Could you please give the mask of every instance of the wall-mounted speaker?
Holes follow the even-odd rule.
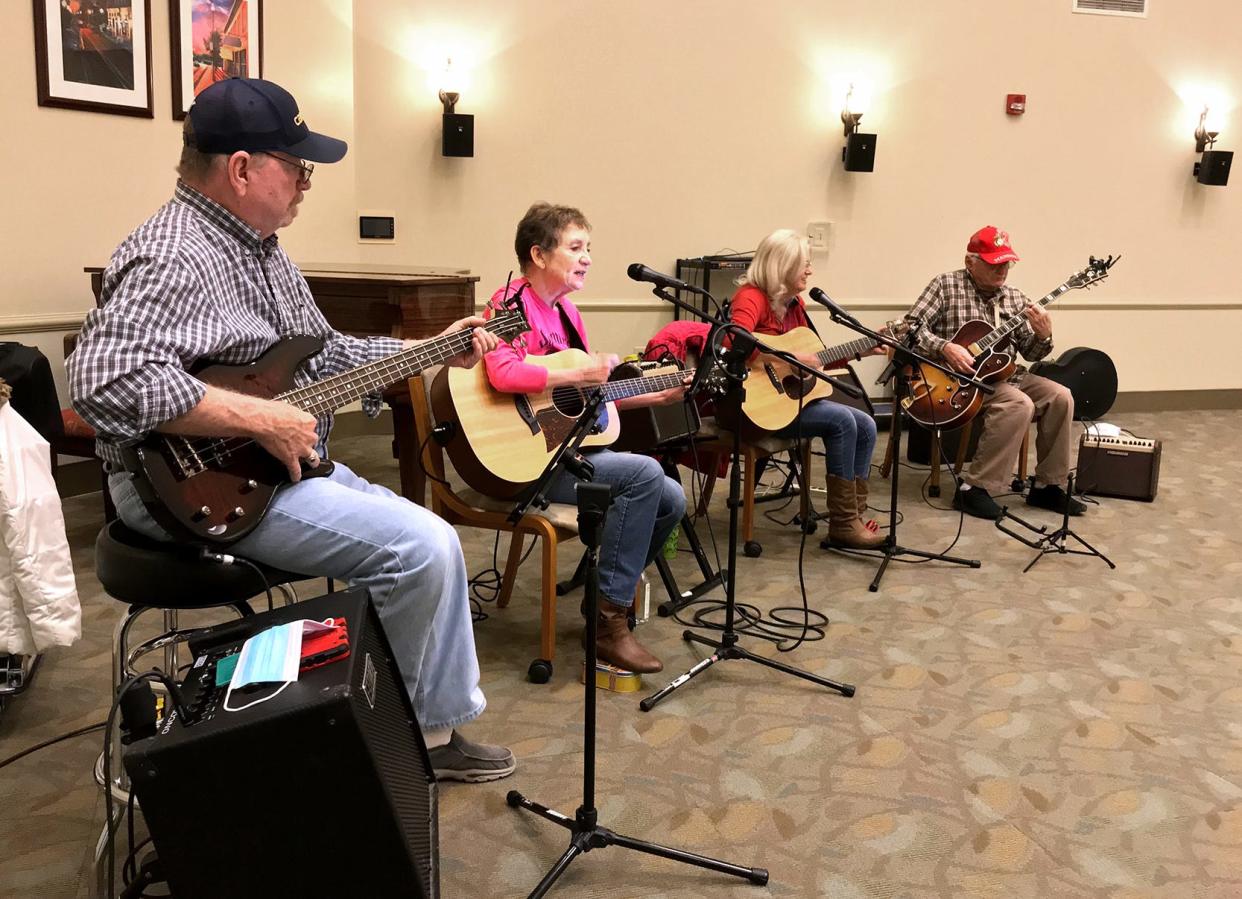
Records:
[[[442,155],[446,157],[474,157],[474,116],[467,114],[444,113],[443,120]]]
[[[1227,183],[1233,155],[1233,151],[1208,150],[1203,152],[1201,161],[1196,164],[1195,171],[1198,182],[1202,184],[1223,186]]]
[[[874,171],[874,160],[877,134],[854,132],[848,136],[843,152],[844,167],[846,171],[869,172]]]

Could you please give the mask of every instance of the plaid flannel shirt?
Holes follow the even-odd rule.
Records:
[[[179,181],[172,199],[119,245],[104,273],[100,307],[89,312],[67,366],[73,407],[98,432],[97,451],[106,462],[122,463],[120,448],[137,443],[159,425],[191,411],[205,395],[205,384],[189,372],[207,362],[235,365],[252,362],[285,335],[307,335],[322,338],[324,348],[297,369],[294,386],[302,386],[398,352],[403,342],[390,337],[349,337],[332,329],[314,302],[304,278],[273,236],[261,240],[257,231],[205,196]],[[324,413],[316,423],[320,443],[325,449],[334,416]],[[379,413],[381,398],[374,393],[362,399],[364,411],[373,416]]]
[[[934,277],[903,319],[912,327],[921,320],[924,326],[918,340],[918,350],[934,359],[940,359],[943,347],[961,326],[972,320],[981,320],[995,326],[1004,322],[997,322],[998,313],[1002,320],[1021,315],[1029,300],[1020,290],[1007,285],[994,295],[988,296],[979,291],[965,268]],[[1025,316],[1011,335],[1012,343],[1027,361],[1036,361],[1048,356],[1053,346],[1052,339],[1039,340]]]

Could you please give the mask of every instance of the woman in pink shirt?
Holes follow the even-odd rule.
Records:
[[[531,330],[511,343],[503,343],[484,358],[488,377],[494,389],[512,393],[533,393],[564,385],[589,387],[605,383],[618,358],[596,354],[589,365],[580,368],[554,371],[524,361],[528,355],[546,355],[574,347],[590,353],[583,319],[567,295],[582,288],[591,263],[589,223],[578,209],[542,203],[533,205],[518,224],[514,247],[523,276],[493,295],[486,315],[524,287],[521,299]],[[599,658],[627,670],[648,673],[662,671],[662,663],[635,639],[626,622],[641,572],[650,563],[684,513],[686,496],[680,484],[665,475],[659,463],[647,456],[598,450],[590,452],[595,482],[613,485],[614,494],[600,549],[597,651]],[[617,401],[621,409],[683,400],[684,388],[673,389]],[[565,472],[547,493],[549,500],[575,504],[575,477]]]

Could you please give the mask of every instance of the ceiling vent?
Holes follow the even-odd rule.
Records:
[[[1147,18],[1147,0],[1072,0],[1072,12],[1076,13],[1136,17]]]

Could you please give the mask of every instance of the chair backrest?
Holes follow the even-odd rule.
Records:
[[[430,476],[433,499],[447,488],[443,482],[448,480],[448,470],[442,447],[430,436],[434,425],[432,419],[430,401],[430,391],[432,383],[443,366],[434,366],[427,369],[421,374],[409,379],[408,386],[413,414],[415,435],[420,455],[420,463]]]

